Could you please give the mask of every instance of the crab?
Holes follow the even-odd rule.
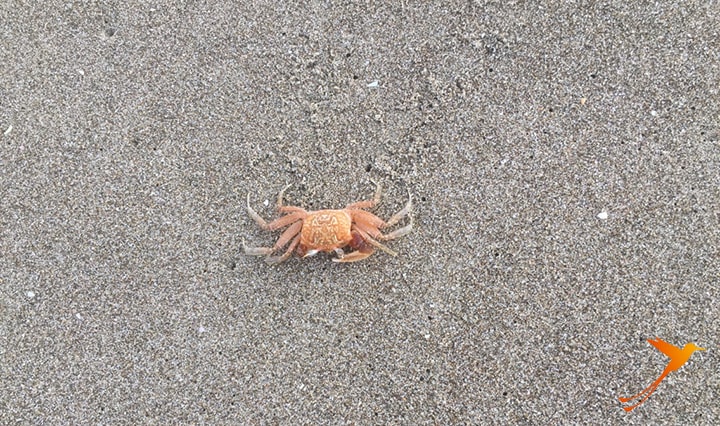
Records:
[[[287,227],[272,247],[247,247],[243,239],[243,247],[245,255],[266,256],[266,261],[271,264],[279,263],[290,257],[294,250],[301,258],[312,256],[320,252],[336,253],[337,257],[333,258],[333,262],[354,262],[362,260],[373,254],[375,247],[393,256],[398,254],[379,242],[401,237],[412,231],[413,223],[411,214],[412,200],[410,193],[407,205],[386,221],[365,210],[376,206],[380,200],[382,189],[379,183],[373,182],[377,185],[373,200],[360,201],[347,205],[344,209],[334,210],[330,209],[310,211],[294,206],[283,205],[284,192],[292,185],[288,185],[280,191],[277,201],[277,210],[285,215],[269,223],[259,216],[250,205],[250,193],[247,197],[247,212],[259,226],[265,230],[272,231]],[[409,224],[386,234],[380,231],[398,223],[404,216],[409,216]],[[271,255],[288,245],[284,253],[278,257]],[[350,247],[353,251],[345,253],[345,247]]]

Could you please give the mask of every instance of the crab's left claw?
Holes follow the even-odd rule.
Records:
[[[362,260],[372,255],[373,251],[367,252],[356,251],[346,254],[340,258],[333,258],[332,261],[341,263],[354,262]]]

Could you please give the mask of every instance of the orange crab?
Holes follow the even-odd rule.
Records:
[[[294,250],[302,257],[312,256],[320,252],[335,252],[338,256],[332,260],[338,262],[354,262],[367,258],[377,248],[394,256],[398,254],[377,241],[394,239],[405,235],[411,231],[413,226],[412,215],[408,225],[386,234],[379,231],[397,223],[411,212],[412,198],[410,197],[405,207],[390,218],[387,222],[364,209],[371,208],[380,202],[381,186],[377,182],[374,199],[352,203],[339,210],[329,210],[307,211],[299,207],[283,205],[283,195],[290,185],[280,191],[277,201],[277,209],[286,215],[268,223],[250,207],[250,193],[247,197],[247,211],[259,226],[266,230],[273,231],[288,226],[272,247],[247,247],[243,239],[243,251],[248,255],[267,255],[267,263],[278,263],[288,259]],[[289,244],[284,254],[280,256],[269,256]],[[343,248],[348,246],[355,251],[346,254]]]

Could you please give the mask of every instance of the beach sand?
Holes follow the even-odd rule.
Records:
[[[0,7],[0,254],[0,424],[717,424],[720,420],[717,347],[720,328],[720,43],[720,9],[712,5],[592,3],[368,2],[353,5],[192,2],[182,6],[163,0],[152,4],[49,2],[37,7],[12,1]],[[398,256],[379,252],[357,264],[336,264],[325,254],[272,266],[240,252],[241,243],[268,247],[280,234],[261,230],[244,210],[247,194],[259,215],[272,220],[276,195],[288,183],[287,202],[309,209],[336,208],[373,196],[374,180],[384,185],[383,199],[373,212],[387,219],[413,197],[414,232],[388,244]],[[656,336],[680,346],[690,341],[707,348],[667,378],[641,408],[625,414],[617,397],[635,394],[659,376],[668,360],[645,340]]]

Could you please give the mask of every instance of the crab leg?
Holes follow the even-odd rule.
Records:
[[[387,227],[391,226],[395,224],[410,213],[412,209],[412,197],[409,192],[409,199],[405,207],[398,212],[393,215],[381,228]],[[411,227],[408,231],[398,236],[404,235],[406,233],[410,231]],[[411,223],[412,226],[412,217],[410,217]]]
[[[279,192],[277,200],[277,209],[280,210],[282,209],[283,205],[283,199],[285,191],[292,186],[292,184],[288,184]]]
[[[353,219],[356,227],[374,238],[382,240],[388,240],[398,238],[407,234],[412,230],[414,225],[413,218],[410,214],[409,219],[409,224],[404,227],[386,234],[381,233],[380,229],[384,228],[393,224],[403,217],[408,214],[406,205],[402,212],[397,213],[391,220],[395,222],[386,222],[369,212],[358,210],[352,212]]]
[[[386,226],[386,223],[382,219],[370,212],[363,210],[356,209],[352,209],[350,212],[354,223],[362,225],[364,230],[372,235],[380,234],[378,229]]]
[[[247,247],[243,239],[243,248],[246,255],[270,255],[284,246],[292,239],[298,235],[302,227],[302,222],[298,221],[285,230],[281,235],[273,247]],[[296,244],[296,241],[292,242]]]
[[[287,210],[288,212],[292,212],[269,223],[266,222],[250,205],[250,193],[247,196],[247,209],[248,213],[260,227],[266,230],[275,230],[281,228],[301,219],[305,217],[307,213],[305,210],[298,207],[285,207],[279,206],[279,208]],[[281,196],[278,201],[281,202]]]
[[[397,253],[371,237],[365,230],[355,224],[355,229],[363,238],[367,242],[373,246],[393,256],[397,256]]]
[[[401,237],[409,233],[413,228],[413,222],[411,216],[410,222],[407,226],[400,228],[387,234],[381,234],[376,237],[382,240],[389,240]]]
[[[293,212],[305,212],[305,210],[299,207],[293,206],[285,206],[283,203],[284,194],[286,190],[292,186],[292,184],[289,184],[283,188],[278,195],[277,204],[277,209],[281,212],[286,212],[284,213]]]
[[[366,245],[364,240],[361,240],[362,244],[362,247],[358,248],[354,251],[348,254],[345,253],[342,248],[337,248],[334,250],[337,256],[338,257],[331,259],[335,262],[339,262],[343,263],[359,261],[366,258],[371,255],[374,251],[372,247]],[[362,239],[363,237],[355,229],[355,235]],[[351,242],[351,246],[354,247],[354,246]]]
[[[372,200],[369,200],[356,202],[346,206],[346,208],[357,208],[355,209],[372,208],[380,202],[382,190],[381,184],[371,179],[372,182],[376,184],[376,191]]]
[[[288,247],[288,248],[282,256],[269,256],[264,260],[269,264],[276,264],[284,261],[291,256],[294,250],[298,244],[300,240],[301,235],[296,235]]]
[[[372,251],[366,253],[359,251],[355,251],[340,257],[331,259],[334,262],[344,263],[349,262],[354,262],[362,260],[372,255]]]
[[[246,255],[258,256],[271,254],[273,251],[273,247],[248,247],[243,238],[242,243],[243,250]]]

